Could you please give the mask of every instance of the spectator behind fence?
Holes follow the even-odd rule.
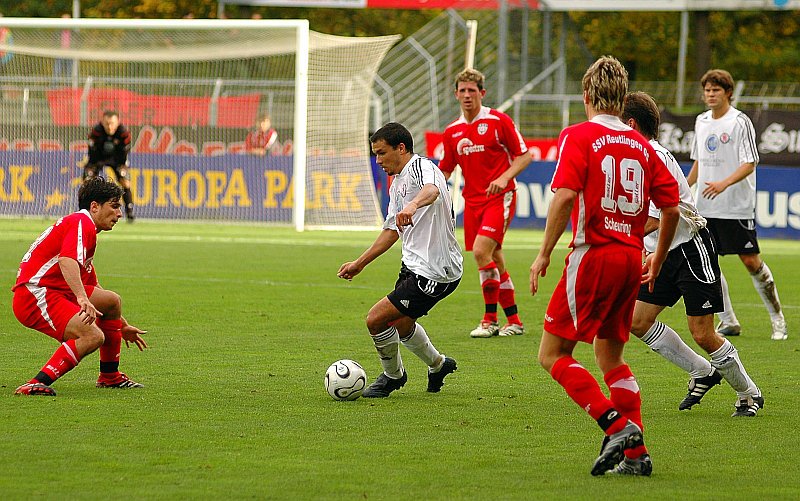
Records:
[[[271,120],[269,116],[265,115],[261,119],[257,128],[249,133],[246,138],[245,143],[247,153],[255,155],[263,156],[276,144],[278,136],[276,131],[271,125]]]

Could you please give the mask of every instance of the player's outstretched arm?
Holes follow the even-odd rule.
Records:
[[[390,229],[383,229],[375,241],[359,258],[354,261],[344,263],[340,267],[337,276],[342,279],[351,280],[365,268],[370,263],[375,259],[387,251],[399,238],[397,231]]]

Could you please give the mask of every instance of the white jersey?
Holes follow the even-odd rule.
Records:
[[[416,274],[440,283],[451,283],[461,278],[463,270],[463,257],[454,233],[455,221],[451,198],[444,176],[435,164],[428,159],[415,154],[394,178],[389,191],[390,197],[387,216],[383,228],[397,231],[402,241],[402,261],[409,270]],[[418,209],[413,218],[413,225],[398,229],[396,222],[396,214],[415,198],[424,185],[433,184],[439,189],[439,196],[432,204]]]
[[[654,149],[678,183],[680,201],[678,206],[680,213],[679,223],[673,240],[670,247],[670,251],[691,240],[700,229],[706,227],[706,220],[698,213],[691,190],[684,174],[679,164],[671,153],[653,138],[649,143]],[[644,248],[650,254],[656,250],[659,232],[658,229],[644,237]],[[650,201],[649,216],[659,219],[661,211]]]
[[[712,200],[701,195],[706,182],[723,180],[745,163],[758,164],[759,160],[754,127],[748,116],[732,106],[720,119],[713,119],[711,109],[699,115],[696,120],[694,141],[690,158],[698,161],[697,178],[698,195],[697,206],[700,213],[705,217],[725,219],[755,219],[756,186],[756,176],[754,172],[741,181],[730,186],[722,193]]]

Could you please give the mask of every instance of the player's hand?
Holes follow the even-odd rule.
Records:
[[[121,334],[124,341],[125,339],[126,347],[130,347],[130,343],[134,343],[142,352],[144,348],[147,348],[147,345],[145,341],[141,336],[147,332],[131,325],[126,325],[121,328]]]
[[[654,260],[654,254],[648,254],[645,259],[642,266],[642,273],[641,284],[647,284],[649,292],[653,292],[656,279],[660,273],[662,263],[656,263]]]
[[[348,280],[352,280],[356,275],[362,271],[361,267],[357,266],[355,262],[349,262],[342,264],[337,274],[338,277],[344,279]]]
[[[546,276],[547,269],[550,263],[550,259],[551,258],[539,255],[532,264],[530,270],[530,290],[532,295],[534,295],[538,292],[539,284],[538,280],[540,276],[542,277]]]
[[[87,297],[79,298],[77,301],[81,309],[78,314],[80,319],[83,324],[89,325],[95,322],[97,318],[103,315],[91,302]]]
[[[399,228],[403,228],[407,226],[413,226],[413,215],[417,212],[417,207],[414,202],[410,202],[401,211],[396,214],[395,219],[395,223]]]
[[[500,177],[490,183],[487,188],[486,193],[487,197],[493,195],[501,193],[506,188],[508,184],[508,180]]]
[[[727,186],[722,180],[717,182],[705,182],[706,186],[702,193],[705,198],[712,199],[716,198],[720,194],[726,190]]]

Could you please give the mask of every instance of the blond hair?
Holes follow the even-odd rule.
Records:
[[[484,90],[484,75],[479,71],[472,68],[467,68],[456,76],[455,83],[455,87],[457,91],[459,82],[473,82],[477,84],[479,90]]]
[[[588,96],[589,102],[596,111],[619,115],[623,109],[624,99],[628,89],[628,73],[622,64],[615,58],[611,56],[602,56],[589,67],[583,77],[582,82],[583,90]]]

